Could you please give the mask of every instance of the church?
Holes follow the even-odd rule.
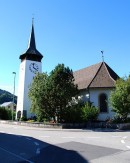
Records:
[[[42,64],[41,59],[42,61],[43,56],[36,48],[35,37],[34,30],[34,26],[32,21],[32,27],[30,36],[27,50],[21,55],[20,55],[19,59],[21,60],[20,67],[19,78],[18,93],[18,97],[16,113],[16,119],[18,119],[24,116],[25,117],[29,118],[33,116],[35,116],[31,113],[30,112],[31,102],[28,96],[29,88],[35,75],[37,72],[42,73]]]
[[[85,68],[74,72],[75,84],[77,84],[80,91],[80,96],[82,97],[83,101],[91,101],[94,106],[99,108],[99,115],[98,119],[104,121],[104,120],[112,118],[114,116],[114,112],[112,112],[112,109],[109,103],[109,99],[111,91],[115,88],[115,84],[116,80],[120,77],[107,65],[104,61],[99,63],[98,63]]]
[[[115,87],[115,82],[119,77],[104,61],[99,63],[98,63],[77,71],[73,72],[75,80],[75,84],[77,84],[80,92],[80,97],[82,97],[83,101],[89,101],[93,103],[93,105],[99,108],[99,114],[98,119],[101,120],[105,120],[113,117],[114,113],[112,110],[111,106],[109,104],[109,97],[111,92]],[[35,116],[31,113],[30,112],[31,102],[28,97],[28,94],[29,88],[36,73],[37,72],[42,73],[42,60],[43,56],[36,48],[34,29],[34,26],[32,21],[32,27],[30,36],[27,51],[26,49],[25,53],[21,54],[19,58],[21,60],[20,67],[19,78],[18,93],[18,97],[16,113],[16,119],[18,119],[24,116],[25,117],[29,118],[33,116]]]

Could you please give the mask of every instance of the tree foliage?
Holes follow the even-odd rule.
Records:
[[[78,90],[76,85],[74,83],[74,78],[72,70],[69,69],[69,67],[65,67],[64,64],[58,64],[53,71],[51,71],[49,78],[49,83],[51,96],[51,100],[52,108],[56,109],[55,110],[54,112],[58,119],[58,121],[62,121],[62,115],[63,109],[65,109],[68,104],[77,93],[78,95]]]
[[[77,86],[74,83],[74,79],[72,70],[69,69],[69,67],[65,67],[64,64],[58,64],[53,71],[51,71],[50,75],[44,74],[46,73],[41,74],[37,74],[34,79],[30,88],[29,92],[29,96],[32,102],[31,111],[36,114],[37,118],[39,118],[40,121],[45,118],[53,117],[54,121],[56,116],[58,119],[58,121],[62,121],[62,110],[65,109],[69,101],[71,101],[72,97],[76,95],[78,92]]]
[[[11,120],[12,118],[12,110],[10,109],[4,108],[6,107],[0,107],[0,119],[5,120]],[[15,117],[15,112],[13,112],[13,120]]]
[[[113,108],[113,111],[119,116],[121,116],[119,117],[125,119],[127,118],[129,113],[130,113],[130,77],[126,78],[119,78],[121,79],[117,80],[116,85],[116,89],[111,93],[110,98],[110,102]]]
[[[38,122],[39,121],[43,121],[45,117],[46,119],[48,116],[49,103],[48,100],[49,100],[48,97],[48,82],[47,84],[48,80],[48,75],[45,73],[38,73],[33,80],[32,84],[29,91],[29,96],[31,100],[31,112],[36,114]]]

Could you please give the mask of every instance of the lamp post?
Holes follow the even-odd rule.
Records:
[[[15,90],[15,84],[16,72],[12,72],[13,76],[14,74],[14,79],[13,92],[13,102],[12,115],[12,122],[13,120],[13,116],[14,106],[14,102]]]

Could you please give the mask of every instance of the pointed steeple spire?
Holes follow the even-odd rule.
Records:
[[[35,38],[34,29],[34,18],[32,18],[32,27],[31,31],[30,36],[28,47],[29,48],[37,49],[36,48]]]
[[[20,55],[19,59],[20,58],[22,62],[24,59],[36,61],[41,62],[41,60],[43,57],[41,53],[36,49],[35,37],[34,30],[34,22],[33,21],[34,17],[32,20],[32,27],[29,40],[28,47],[25,53],[21,55]]]

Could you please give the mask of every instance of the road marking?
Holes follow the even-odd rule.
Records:
[[[40,154],[40,148],[37,148],[36,153],[36,154]]]
[[[34,142],[34,144],[38,146],[39,144],[40,143]]]
[[[124,140],[120,140],[122,141],[120,142],[124,144],[126,142]]]
[[[125,144],[125,142],[126,144],[125,140],[125,138],[126,140],[128,136],[124,136],[122,140],[121,139],[121,143]],[[126,147],[126,148],[130,149],[130,146],[126,145],[125,145]]]
[[[130,146],[126,146],[126,147],[130,149]]]
[[[0,148],[0,149],[16,157],[25,161],[29,162],[30,163],[35,163],[22,157],[18,155],[16,155],[16,154],[9,151],[1,147]]]

